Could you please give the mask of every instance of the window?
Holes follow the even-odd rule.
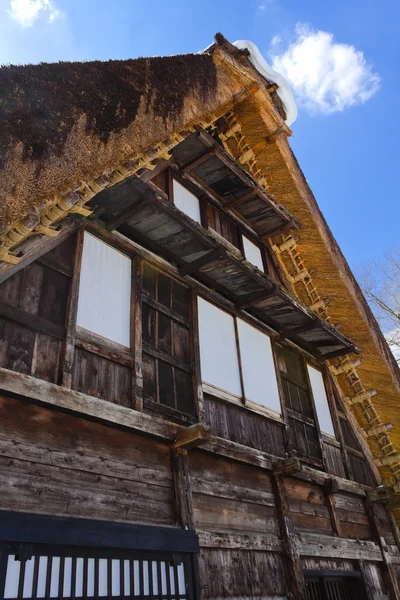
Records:
[[[303,359],[296,353],[286,348],[281,348],[279,354],[279,365],[281,376],[284,400],[288,420],[289,430],[289,440],[291,447],[305,457],[309,457],[320,460],[321,454],[312,401],[307,379],[307,374]]]
[[[319,423],[321,431],[331,436],[335,437],[335,433],[330,410],[322,373],[313,367],[309,365],[307,366],[315,405]]]
[[[268,407],[280,413],[281,409],[279,393],[272,349],[270,338],[265,334],[250,325],[241,319],[237,320],[239,336],[240,354],[245,394],[245,398]]]
[[[187,215],[196,222],[201,223],[201,219],[200,206],[199,199],[193,194],[185,187],[176,180],[174,178],[173,183],[173,199],[175,206]]]
[[[334,572],[330,573],[317,571],[312,575],[305,575],[306,589],[306,600],[360,600],[366,597],[364,585],[359,572],[346,572],[339,575]]]
[[[188,289],[145,263],[143,275],[143,301],[142,310],[143,332],[143,389],[144,399],[148,401],[148,406],[154,409],[157,405],[188,415],[195,415],[192,379],[193,374],[190,347],[189,293]]]
[[[262,271],[264,271],[264,267],[262,255],[260,247],[253,243],[250,239],[243,235],[242,237],[243,241],[244,254],[246,259],[255,266]]]
[[[199,321],[200,353],[202,377],[203,381],[240,397],[242,397],[236,341],[234,320],[232,316],[199,297],[198,301]]]
[[[262,405],[280,413],[281,409],[277,380],[271,343],[268,336],[241,319],[237,319],[235,324],[235,318],[199,297],[198,304],[199,309],[200,347],[201,369],[203,382],[242,398],[244,393],[245,399]],[[239,361],[243,380],[243,393],[239,366]],[[237,326],[237,336],[235,329]]]
[[[77,319],[77,325],[130,348],[130,316],[131,294],[131,260],[123,254],[91,235],[85,232],[81,269]]]

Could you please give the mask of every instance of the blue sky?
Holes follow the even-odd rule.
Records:
[[[397,188],[399,123],[397,106],[400,93],[399,71],[400,3],[394,0],[334,0],[205,0],[198,2],[179,0],[143,2],[131,0],[0,0],[0,62],[4,64],[48,61],[105,59],[196,52],[208,45],[219,30],[230,40],[247,39],[257,44],[267,60],[279,66],[292,81],[299,101],[299,117],[293,125],[292,146],[326,218],[352,267],[378,257],[389,247],[399,244],[400,211]],[[332,76],[325,77],[328,69]]]

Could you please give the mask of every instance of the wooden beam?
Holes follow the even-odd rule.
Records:
[[[268,552],[283,552],[283,544],[282,540],[276,539],[268,535],[253,533],[254,532],[243,534],[201,530],[197,529],[196,531],[199,537],[200,548],[213,548],[237,550],[261,551]]]
[[[302,533],[297,536],[297,542],[300,555],[309,557],[338,559],[353,560],[357,560],[362,559],[381,563],[383,560],[379,546],[374,542],[370,541],[346,539],[319,534],[312,534]]]
[[[173,442],[182,426],[169,422],[162,418],[155,415],[151,415],[128,408],[79,392],[74,391],[31,376],[0,368],[0,393],[7,394],[51,408],[57,409],[82,417],[112,425],[134,430],[140,433],[151,435]]]
[[[333,478],[329,478],[331,479],[326,480],[324,487],[324,492],[326,496],[326,500],[330,516],[332,526],[335,536],[342,537],[341,523],[337,512],[335,499],[334,494],[339,491],[339,487],[338,482]]]
[[[133,407],[140,412],[143,408],[143,394],[142,345],[143,341],[142,330],[142,301],[143,279],[143,259],[137,256],[132,263],[132,280],[131,303],[131,331],[130,340],[134,363],[133,380]]]
[[[212,156],[214,156],[217,152],[217,148],[214,147],[209,149],[204,153],[182,167],[181,166],[180,171],[184,174],[191,170],[195,168],[199,165],[206,161]]]
[[[62,367],[62,385],[71,389],[72,381],[72,376],[75,353],[75,343],[77,322],[78,300],[79,296],[80,278],[84,238],[84,232],[82,228],[77,234],[73,271],[69,292],[66,316],[67,329],[66,334],[66,339]]]
[[[246,192],[240,196],[231,200],[226,203],[223,204],[223,207],[227,210],[228,210],[240,203],[249,199],[258,194],[259,190],[257,189],[253,189],[249,192]]]
[[[113,218],[106,222],[105,226],[108,231],[111,231],[117,228],[124,223],[134,216],[139,208],[147,199],[146,197],[142,197],[140,200],[133,205],[130,205],[125,209],[119,213]]]
[[[197,447],[205,443],[211,439],[211,435],[210,428],[203,424],[197,423],[189,427],[181,429],[177,434],[175,442],[173,447],[176,449],[179,448],[186,450],[192,448]]]
[[[66,331],[64,327],[59,326],[36,315],[27,312],[17,307],[9,305],[0,301],[0,316],[1,316],[14,321],[34,331],[57,338],[57,339],[64,340]]]
[[[179,275],[184,276],[195,273],[197,271],[202,267],[214,261],[227,255],[225,248],[217,248],[212,250],[206,254],[194,261],[181,266],[179,269]]]
[[[240,300],[236,302],[236,308],[239,310],[243,310],[252,306],[258,302],[262,301],[275,294],[277,290],[274,286],[272,289],[266,289],[247,296]]]
[[[283,459],[276,462],[273,469],[273,473],[276,475],[291,475],[296,474],[302,472],[302,468],[303,466],[299,458],[295,457],[288,457],[290,458]]]

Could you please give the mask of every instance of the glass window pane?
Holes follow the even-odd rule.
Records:
[[[264,267],[262,257],[261,249],[249,239],[243,235],[243,245],[245,258],[251,263],[257,267],[262,271],[264,271]]]

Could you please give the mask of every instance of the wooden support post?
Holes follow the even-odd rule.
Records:
[[[374,508],[374,504],[367,497],[364,503],[369,520],[372,532],[375,539],[380,548],[383,559],[384,577],[386,585],[390,595],[391,600],[400,600],[400,589],[395,565],[391,561],[388,547],[386,541],[380,532],[378,520]]]
[[[375,590],[370,580],[370,574],[368,570],[367,564],[365,560],[360,560],[358,561],[360,570],[365,588],[367,596],[367,600],[375,600],[376,596],[375,595]]]
[[[342,537],[341,524],[337,512],[334,494],[337,493],[339,488],[337,480],[332,478],[325,481],[324,491],[326,495],[326,499],[331,521],[334,535],[338,537]]]
[[[302,472],[303,468],[300,459],[296,457],[291,457],[284,459],[280,460],[275,463],[273,471],[275,475],[293,475]]]
[[[288,571],[288,586],[289,598],[293,600],[306,600],[306,593],[305,582],[300,558],[300,554],[297,545],[295,531],[290,513],[285,489],[284,480],[281,475],[274,475],[273,479],[274,483],[278,518],[280,526],[282,540],[286,554]]]
[[[74,359],[77,316],[81,267],[84,238],[84,230],[80,229],[77,234],[73,274],[70,285],[67,313],[67,326],[64,357],[62,369],[62,385],[71,390],[72,380],[72,375]]]
[[[174,496],[175,512],[177,523],[182,528],[194,530],[195,526],[193,511],[193,505],[191,488],[189,470],[187,450],[181,448],[171,449],[171,461],[174,489]]]
[[[134,362],[133,385],[133,408],[139,410],[143,410],[143,383],[142,360],[142,300],[143,278],[143,259],[137,256],[132,263],[132,279],[131,302],[131,350],[133,354]]]
[[[197,402],[197,414],[199,423],[204,423],[205,419],[205,415],[203,391],[203,387],[201,374],[200,361],[199,329],[197,295],[194,290],[190,290],[190,305],[191,327],[190,333],[191,339],[191,357],[193,373],[193,391],[195,402]]]

